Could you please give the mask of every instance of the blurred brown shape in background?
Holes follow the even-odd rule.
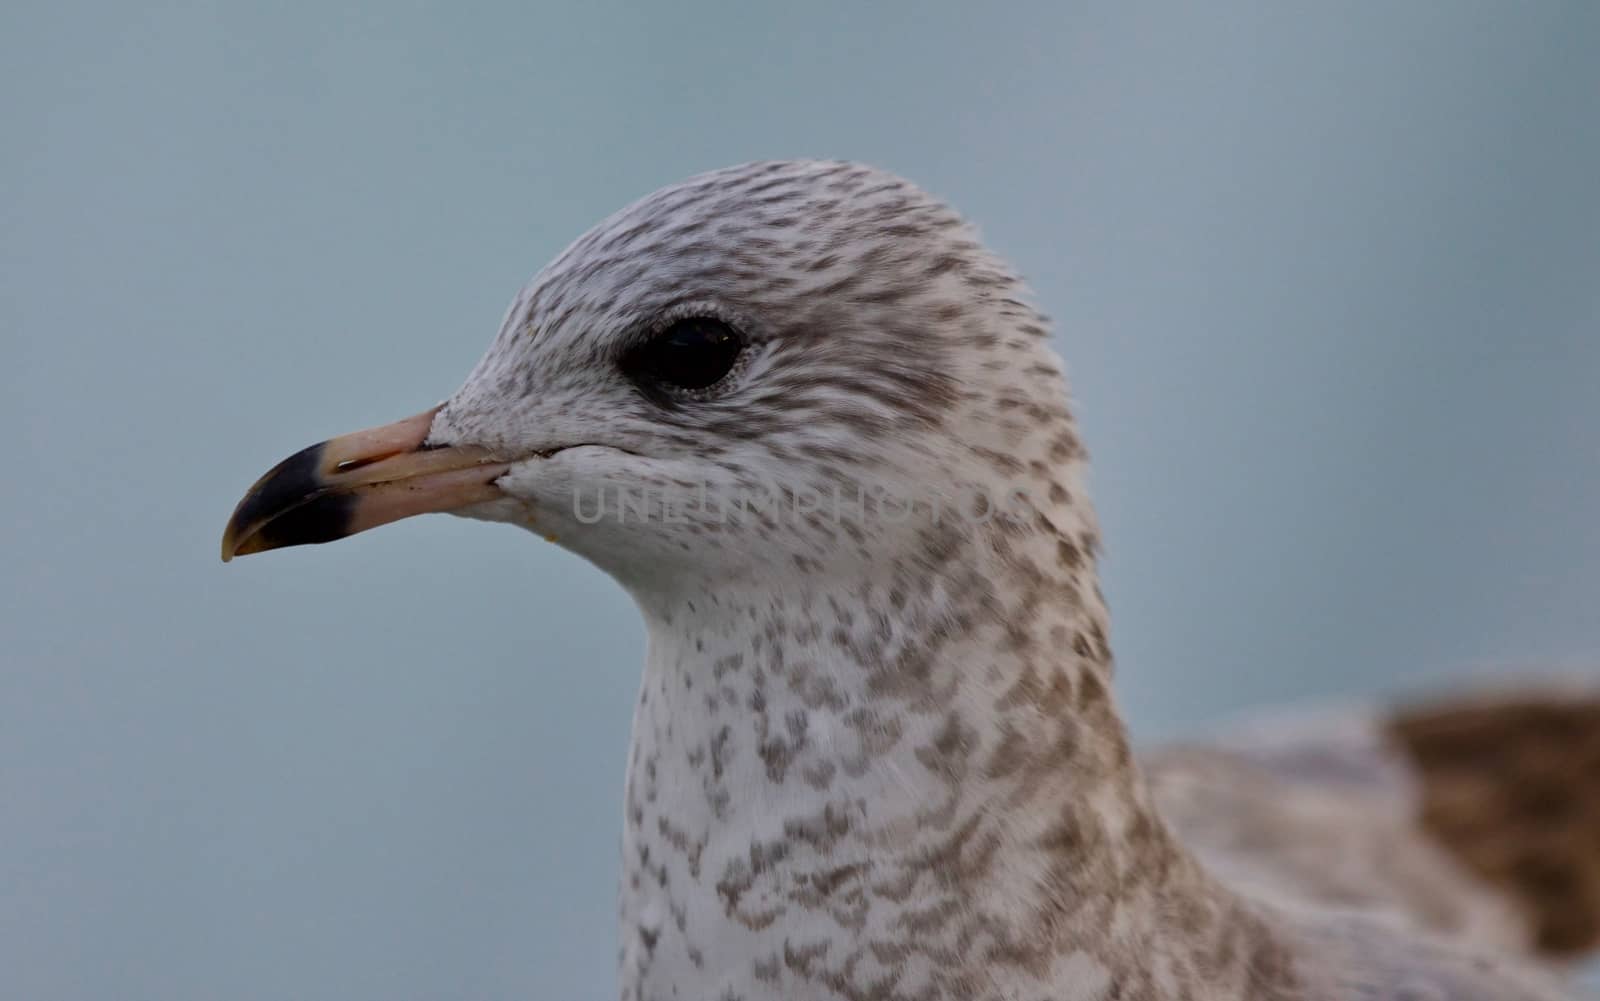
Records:
[[[1600,945],[1600,696],[1592,691],[1583,696],[1548,695],[1420,708],[1399,713],[1390,723],[1390,735],[1411,755],[1420,775],[1423,824],[1475,872],[1510,895],[1528,913],[1541,952],[1571,958]]]

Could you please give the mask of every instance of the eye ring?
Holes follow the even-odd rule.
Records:
[[[726,321],[714,316],[691,315],[675,319],[624,354],[619,363],[621,368],[634,381],[647,389],[664,390],[680,394],[701,394],[713,389],[735,369],[748,343],[744,335]]]

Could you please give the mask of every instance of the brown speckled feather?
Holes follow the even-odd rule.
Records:
[[[1580,958],[1600,943],[1600,686],[1578,683],[1486,692],[1391,709],[1292,714],[1242,725],[1206,741],[1156,749],[1143,760],[1158,804],[1187,846],[1234,888],[1265,900],[1372,915],[1442,946],[1502,957],[1502,963],[1536,954],[1555,960]]]

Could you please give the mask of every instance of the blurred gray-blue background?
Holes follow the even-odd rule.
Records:
[[[692,172],[746,159],[802,155],[855,158],[897,170],[954,201],[1030,276],[1058,328],[1096,464],[1124,707],[1144,741],[1204,726],[1270,702],[1417,692],[1466,674],[1585,666],[1600,654],[1600,6],[1583,2],[1203,5],[915,3],[89,4],[11,0],[0,14],[0,389],[5,485],[0,501],[0,996],[10,999],[574,999],[612,996],[614,886],[622,762],[643,634],[622,592],[574,557],[511,529],[432,516],[346,542],[220,565],[216,542],[232,503],[268,464],[314,439],[414,413],[455,389],[521,283],[565,243],[622,203]]]

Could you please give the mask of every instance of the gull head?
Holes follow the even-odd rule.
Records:
[[[659,190],[604,220],[561,253],[516,296],[493,343],[461,388],[440,405],[404,421],[312,445],[270,470],[242,499],[224,534],[223,557],[335,539],[413,514],[440,511],[519,524],[586,557],[640,594],[783,573],[855,575],[958,531],[1046,517],[1072,494],[1080,453],[1067,410],[1060,364],[1022,284],[952,209],[908,182],[876,169],[842,162],[780,161],[729,167]]]

